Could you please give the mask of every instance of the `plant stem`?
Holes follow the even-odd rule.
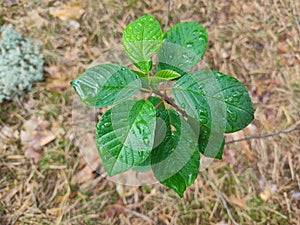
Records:
[[[176,110],[182,114],[182,116],[187,118],[188,117],[187,113],[183,110],[174,102],[172,98],[170,98],[166,95],[158,91],[154,90],[153,89],[153,93],[154,93],[159,96],[163,98],[169,105],[173,106]]]

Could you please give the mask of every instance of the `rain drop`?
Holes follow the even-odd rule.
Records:
[[[233,93],[233,97],[234,97],[236,101],[239,101],[242,96],[242,93],[237,91]]]
[[[187,142],[191,144],[193,141],[192,139],[187,139]]]
[[[146,146],[147,146],[151,143],[150,142],[148,138],[144,138],[143,141]]]
[[[185,53],[181,56],[185,59],[189,58],[188,57],[188,54]]]
[[[194,43],[190,42],[187,42],[186,45],[187,48],[191,48],[193,45],[192,44]]]
[[[234,123],[237,119],[237,113],[234,111],[228,111],[229,117]]]
[[[185,108],[185,104],[183,103],[182,102],[180,106],[184,109]]]
[[[200,119],[202,124],[207,124],[208,122],[207,118],[202,118]]]
[[[226,102],[232,103],[233,102],[233,98],[232,97],[228,97],[226,100],[228,101]]]
[[[104,127],[108,127],[111,126],[111,122],[106,122],[105,124],[104,122]]]
[[[188,174],[188,183],[192,183],[193,175],[192,174]]]

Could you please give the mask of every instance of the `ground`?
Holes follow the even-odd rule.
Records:
[[[0,113],[0,224],[7,224],[176,224],[180,225],[195,224],[232,224],[231,216],[240,224],[288,224],[295,225],[300,223],[300,149],[299,130],[266,138],[249,140],[227,144],[222,161],[217,160],[204,171],[200,172],[195,184],[187,189],[182,200],[172,191],[158,184],[139,187],[126,187],[115,183],[97,174],[86,162],[82,154],[73,127],[78,121],[74,121],[74,92],[69,83],[92,64],[109,62],[120,45],[122,32],[127,24],[145,13],[151,14],[164,25],[167,17],[169,26],[182,21],[198,21],[207,29],[209,36],[209,46],[203,61],[207,63],[210,69],[220,71],[238,78],[248,89],[255,106],[255,119],[245,130],[226,136],[226,142],[251,135],[260,135],[288,128],[299,127],[300,121],[300,2],[295,0],[257,0],[253,1],[223,0],[214,1],[200,0],[173,0],[169,6],[167,1],[133,0],[122,1],[110,0],[73,0],[69,1],[41,0],[1,0],[0,5],[0,23],[11,23],[25,36],[41,42],[45,59],[45,81],[36,84],[32,90],[23,95],[1,104]],[[96,120],[93,113],[90,119]],[[228,204],[224,208],[224,201]]]

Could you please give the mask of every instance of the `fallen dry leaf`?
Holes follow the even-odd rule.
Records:
[[[42,158],[42,154],[34,150],[34,148],[28,148],[27,150],[26,148],[24,155],[29,158],[34,158],[34,162],[36,163],[40,162]]]
[[[45,67],[44,70],[49,74],[51,78],[60,78],[62,77],[62,73],[61,68],[58,68],[60,67],[53,65],[48,66],[50,67]]]
[[[57,217],[61,215],[62,211],[62,209],[60,208],[54,208],[50,209],[46,209],[46,214],[49,215],[56,216]]]
[[[283,54],[284,53],[288,53],[288,49],[286,45],[279,43],[281,44],[278,44],[277,48],[278,52]]]
[[[48,131],[37,131],[27,132],[23,130],[22,130],[20,134],[21,144],[22,142],[23,147],[30,147],[34,149],[37,149],[50,143],[56,139],[56,137],[52,132]]]
[[[34,117],[24,122],[23,127],[23,128],[20,133],[20,138],[25,157],[30,157],[34,158],[34,162],[37,163],[41,160],[42,156],[42,154],[36,151],[37,149],[50,143],[56,139],[56,135],[50,130],[50,123],[42,118],[40,117]]]
[[[125,212],[124,206],[115,204],[110,206],[109,206],[107,210],[105,211],[106,217],[110,218],[114,218],[115,216],[120,214],[124,214]]]
[[[57,66],[54,65],[50,65],[52,66],[46,67],[44,69],[50,76],[50,78],[48,78],[46,83],[42,83],[39,85],[44,86],[51,90],[55,90],[59,91],[64,90],[69,87],[69,80],[63,70]]]
[[[56,137],[52,132],[46,131],[42,137],[41,137],[39,141],[40,141],[40,146],[44,146],[50,143],[56,139]]]
[[[80,172],[73,176],[72,181],[72,183],[79,184],[81,184],[87,182],[88,180],[92,180],[94,176],[93,173],[93,169],[88,165],[86,165]]]
[[[235,155],[234,151],[232,151],[229,149],[225,148],[224,150],[223,157],[222,157],[224,161],[228,163],[229,164],[230,164],[234,165],[236,161],[235,159]]]
[[[53,16],[58,18],[64,21],[69,20],[78,20],[82,16],[85,11],[85,10],[78,6],[62,6],[64,7],[60,7],[56,8],[52,7],[49,9],[49,13]]]
[[[48,90],[62,91],[66,89],[70,86],[69,84],[69,80],[65,79],[48,79],[46,83],[41,84],[41,86],[46,86]]]
[[[228,201],[232,204],[234,204],[245,210],[247,209],[247,204],[245,199],[242,199],[235,196],[230,196],[228,199]]]
[[[38,10],[34,10],[36,11],[32,11],[28,12],[28,16],[25,19],[26,24],[31,24],[35,27],[39,29],[40,29],[45,26],[47,26],[49,22],[47,20],[40,16]]]

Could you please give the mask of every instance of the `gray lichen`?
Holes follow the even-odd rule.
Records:
[[[43,57],[40,51],[40,46],[25,38],[19,33],[15,31],[12,25],[5,25],[0,27],[0,103],[5,99],[10,100],[15,94],[20,95],[26,90],[31,90],[33,82],[41,81],[43,78],[43,66],[44,62]]]

